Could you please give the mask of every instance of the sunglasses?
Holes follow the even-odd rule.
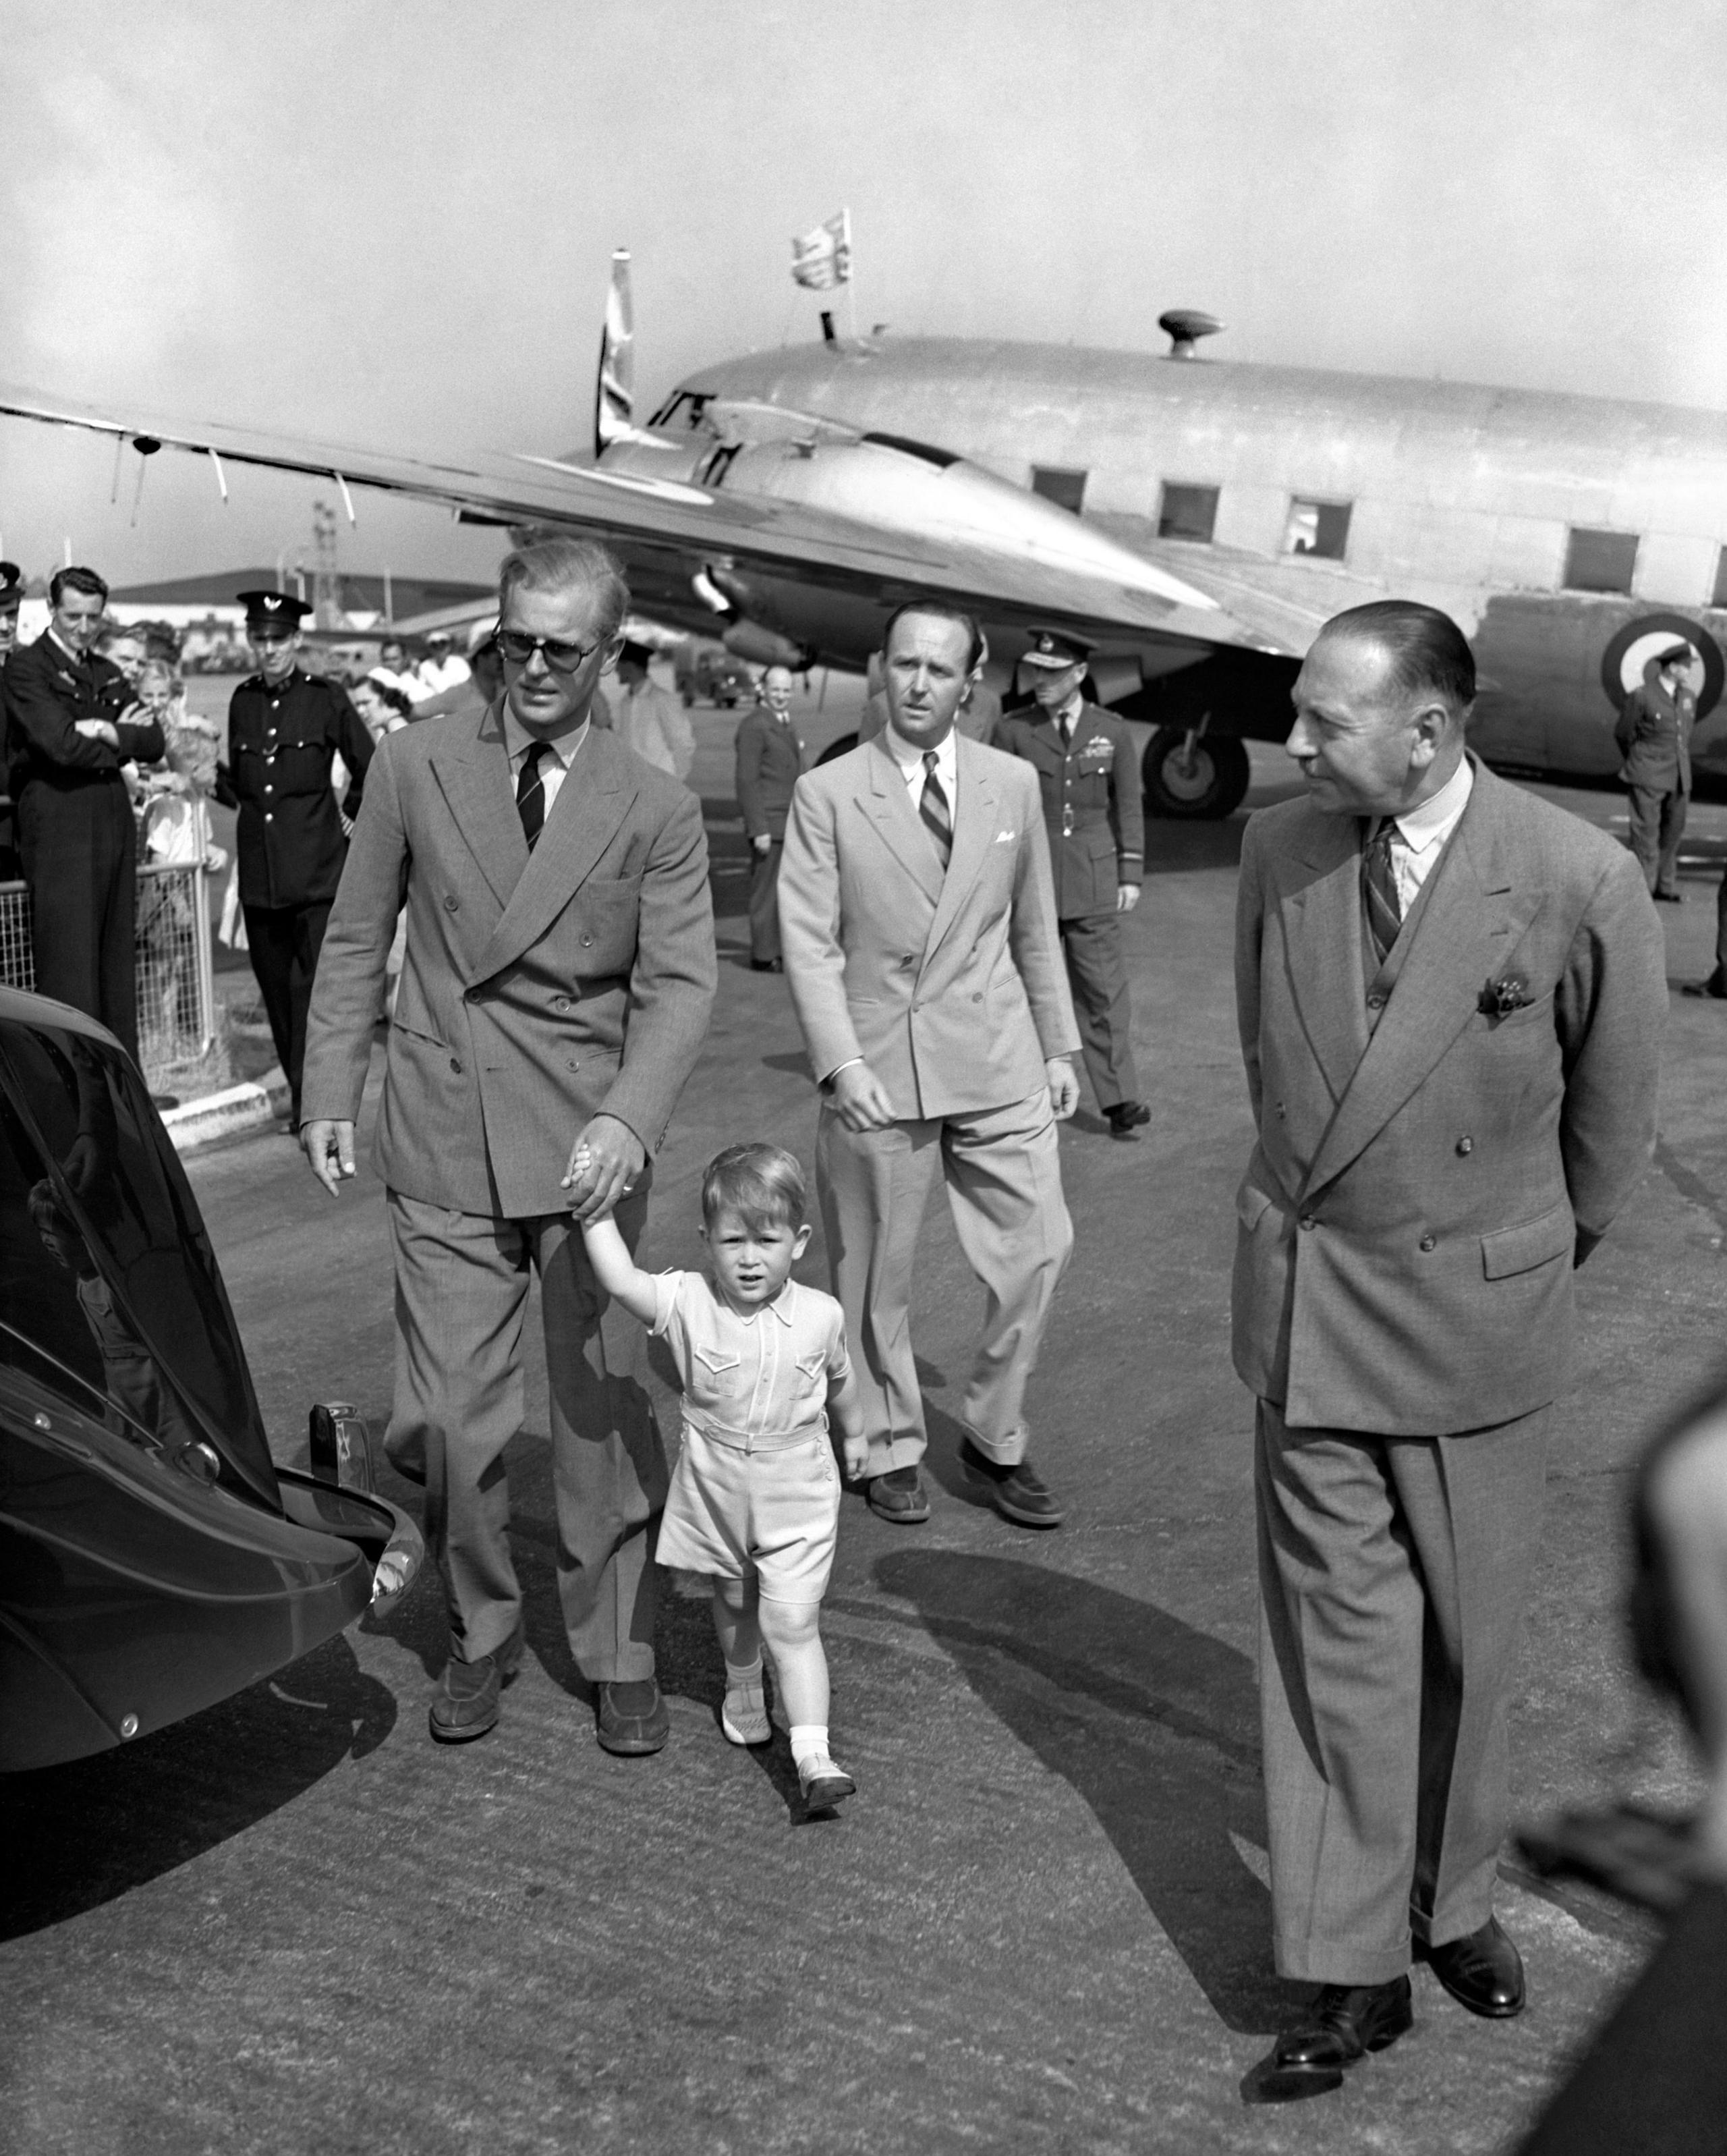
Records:
[[[515,630],[499,630],[495,640],[506,660],[515,665],[525,665],[536,651],[541,654],[548,668],[562,674],[573,674],[602,644],[603,638],[584,646],[548,638],[536,638]]]

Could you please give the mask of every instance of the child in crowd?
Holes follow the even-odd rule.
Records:
[[[611,1217],[582,1223],[588,1256],[602,1288],[669,1343],[683,1386],[683,1446],[659,1533],[658,1561],[714,1578],[713,1615],[727,1671],[721,1728],[734,1744],[766,1743],[772,1734],[763,1693],[762,1643],[771,1654],[804,1801],[812,1809],[831,1808],[856,1789],[828,1754],[829,1680],[818,1630],[819,1604],[832,1569],[841,1489],[828,1432],[828,1412],[840,1427],[848,1472],[862,1476],[869,1463],[839,1304],[828,1295],[790,1281],[791,1268],[809,1243],[803,1175],[796,1158],[778,1147],[758,1142],[727,1147],[706,1168],[701,1199],[710,1272],[639,1270]],[[572,1163],[578,1179],[588,1163],[583,1148]]]

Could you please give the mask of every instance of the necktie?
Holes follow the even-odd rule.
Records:
[[[935,751],[925,751],[922,758],[925,776],[920,803],[920,816],[935,843],[944,871],[949,865],[953,839],[949,803],[937,773],[937,756]]]
[[[544,757],[551,752],[549,745],[540,741],[529,745],[520,772],[516,793],[516,803],[528,849],[531,852],[541,832],[545,820],[546,798],[541,766]]]
[[[1366,927],[1379,963],[1382,965],[1396,939],[1402,925],[1402,912],[1391,850],[1394,824],[1386,819],[1367,840],[1362,856],[1362,898]]]

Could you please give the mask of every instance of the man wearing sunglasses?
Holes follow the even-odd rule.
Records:
[[[429,1713],[432,1735],[447,1743],[483,1737],[499,1720],[500,1692],[523,1659],[522,1597],[510,1552],[504,1455],[525,1412],[519,1341],[530,1270],[542,1281],[561,1612],[575,1664],[595,1691],[598,1743],[615,1753],[656,1752],[669,1732],[654,1675],[652,1534],[669,1479],[648,1392],[642,1328],[603,1296],[588,1265],[578,1222],[612,1211],[632,1250],[642,1234],[654,1154],[705,1038],[717,975],[705,834],[696,797],[591,721],[599,677],[615,664],[628,593],[614,557],[591,542],[559,539],[523,548],[505,562],[499,601],[504,690],[483,712],[423,721],[384,737],[326,938],[311,1009],[303,1142],[312,1169],[332,1195],[354,1171],[353,1138],[398,907],[408,922],[375,1152],[388,1197],[397,1287],[397,1373],[387,1452],[401,1472],[426,1486],[426,1532],[444,1581],[453,1650]]]
[[[236,830],[237,874],[250,960],[290,1096],[290,1127],[300,1125],[307,1014],[321,943],[347,851],[346,832],[358,815],[365,778],[373,752],[371,733],[339,683],[309,676],[300,668],[300,622],[312,609],[300,599],[275,590],[254,590],[236,595],[246,610],[246,633],[257,671],[238,686],[230,701],[227,760],[218,766],[217,798],[238,810]],[[338,757],[347,774],[345,798],[339,808],[332,782]]]

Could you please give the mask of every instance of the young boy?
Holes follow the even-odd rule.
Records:
[[[734,1744],[766,1743],[772,1735],[763,1696],[762,1641],[771,1654],[803,1799],[810,1809],[829,1809],[856,1789],[828,1754],[828,1674],[818,1630],[819,1604],[832,1569],[841,1487],[827,1430],[829,1412],[840,1429],[848,1473],[862,1476],[869,1460],[838,1302],[788,1277],[808,1242],[803,1175],[795,1157],[774,1145],[729,1147],[706,1168],[701,1203],[712,1273],[640,1271],[610,1217],[582,1223],[587,1252],[600,1286],[669,1344],[681,1372],[684,1444],[659,1533],[659,1563],[712,1575],[714,1620],[727,1668],[721,1728]]]

